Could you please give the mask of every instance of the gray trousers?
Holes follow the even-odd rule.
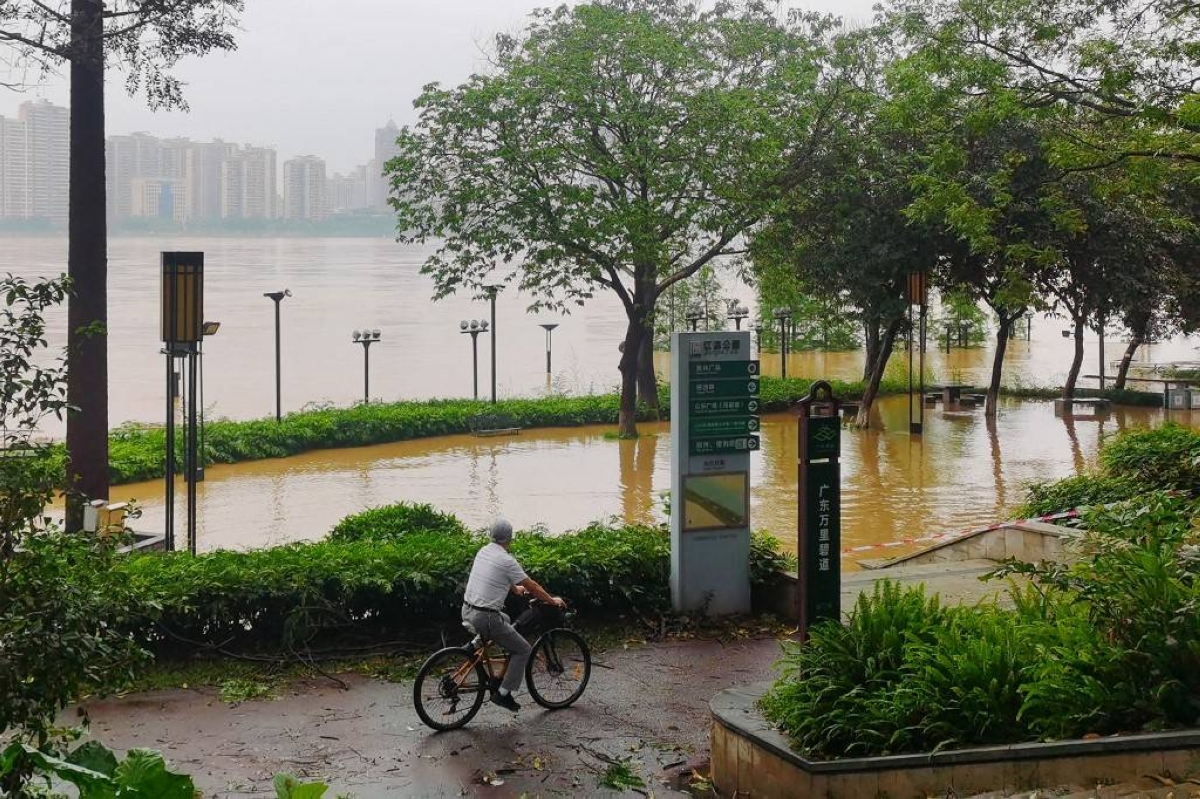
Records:
[[[510,654],[510,660],[502,682],[502,687],[515,694],[519,689],[523,680],[526,664],[531,652],[531,645],[513,626],[507,614],[494,611],[481,611],[464,604],[462,608],[462,617],[483,639],[493,642]]]

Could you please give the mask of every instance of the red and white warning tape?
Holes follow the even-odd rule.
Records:
[[[981,527],[955,532],[948,532],[919,537],[909,537],[893,541],[843,548],[842,555],[859,553],[882,549],[894,548],[961,538],[990,531],[1017,524],[1032,522],[1050,522],[1080,517],[1080,509],[1073,510],[1020,520],[1000,522]]]

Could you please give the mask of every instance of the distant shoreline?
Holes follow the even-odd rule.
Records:
[[[274,221],[270,223],[250,222],[230,225],[164,226],[118,225],[109,227],[108,235],[113,238],[150,238],[166,236],[183,236],[197,238],[379,238],[394,239],[396,234],[392,217],[370,217],[330,219],[319,223]],[[67,237],[67,228],[47,222],[33,221],[0,220],[0,238],[35,238],[58,239]]]

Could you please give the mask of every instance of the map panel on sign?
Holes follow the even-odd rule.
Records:
[[[748,515],[748,474],[744,472],[689,476],[684,479],[684,509],[683,530],[688,531],[723,528],[746,527]]]

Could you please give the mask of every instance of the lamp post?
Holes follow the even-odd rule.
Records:
[[[381,333],[379,329],[369,329],[365,328],[360,331],[356,329],[352,333],[352,342],[363,345],[364,357],[364,404],[369,404],[369,348],[371,344],[379,341],[381,337]]]
[[[472,343],[473,365],[473,398],[478,401],[478,369],[477,338],[479,334],[488,332],[489,323],[485,320],[462,320],[460,323],[460,332],[471,336]]]
[[[776,307],[773,312],[774,318],[778,320],[780,324],[781,378],[786,380],[787,374],[787,364],[788,346],[787,333],[788,325],[793,313],[790,308],[782,307]]]
[[[698,328],[698,323],[703,315],[703,311],[698,303],[692,303],[689,307],[686,314],[686,318],[689,322],[691,331],[696,332]]]
[[[735,298],[731,298],[728,302],[728,317],[734,321],[735,325],[735,330],[740,331],[740,327],[742,320],[749,316],[749,311],[747,307],[740,305],[739,300]]]
[[[947,324],[945,328],[946,342],[946,351],[948,355],[950,352],[953,339],[953,328],[951,324]]]
[[[205,480],[204,433],[204,411],[203,386],[204,382],[203,351],[203,340],[197,346],[197,356],[199,373],[198,388],[199,437],[198,456],[198,461],[194,469],[197,483]],[[207,321],[202,323],[201,331],[204,338],[214,335],[218,332],[221,322]]]
[[[496,301],[499,290],[503,287],[503,284],[488,284],[484,286],[488,293],[490,302],[491,354],[491,402],[495,405],[497,398],[496,355],[497,351],[496,330]]]
[[[763,326],[759,325],[755,327],[756,338],[758,352],[761,358]]]
[[[280,326],[280,305],[283,298],[293,296],[288,288],[281,291],[267,292],[262,295],[274,301],[275,339],[276,415],[277,422],[281,421],[281,355]]]
[[[549,380],[552,372],[551,365],[552,339],[552,332],[558,325],[558,323],[541,323],[540,325],[546,332],[546,371],[547,379]]]

